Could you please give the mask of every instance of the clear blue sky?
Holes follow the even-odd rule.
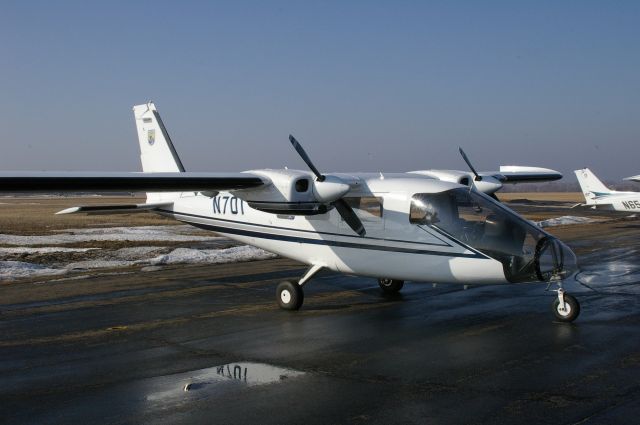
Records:
[[[188,171],[231,171],[267,167],[305,167],[288,144],[287,137],[291,131],[305,146],[321,170],[330,171],[398,171],[432,168],[465,168],[456,148],[462,145],[479,169],[490,170],[501,164],[524,164],[554,167],[573,179],[571,169],[588,166],[608,180],[640,173],[640,1],[459,2],[233,1],[226,2],[112,1],[4,1],[0,5],[0,170],[140,170],[131,105],[154,99]]]

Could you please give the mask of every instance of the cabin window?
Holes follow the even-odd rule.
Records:
[[[383,214],[383,197],[348,197],[344,199],[347,203],[356,213],[359,218],[363,221],[376,221],[382,218]]]
[[[295,182],[295,189],[297,193],[307,192],[309,188],[309,180],[307,179],[300,179]]]
[[[442,218],[457,216],[457,211],[454,211],[456,205],[451,202],[450,194],[446,192],[435,194],[418,194],[413,197],[411,202],[409,219],[411,223],[415,224],[432,225],[440,222]]]

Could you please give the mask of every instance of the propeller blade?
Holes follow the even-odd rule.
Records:
[[[483,177],[478,174],[473,166],[465,153],[462,148],[459,147],[459,151],[463,158],[463,159],[471,170],[475,176],[475,181],[481,181]]]
[[[294,148],[298,153],[310,169],[315,175],[318,181],[322,182],[325,178],[314,165],[309,157],[299,142],[291,135],[289,135],[289,139]]]
[[[331,203],[335,207],[339,214],[354,232],[361,236],[365,236],[366,232],[361,221],[353,210],[344,199],[341,198]],[[291,135],[289,135],[289,139],[294,148],[316,177],[318,182],[322,182],[325,181],[325,176],[319,172],[299,142]]]
[[[366,231],[360,219],[353,210],[344,199],[339,199],[333,202],[333,204],[340,215],[349,226],[353,230],[362,237],[365,237]]]

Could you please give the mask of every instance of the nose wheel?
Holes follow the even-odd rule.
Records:
[[[561,288],[557,290],[558,294],[557,298],[552,302],[552,311],[556,319],[562,322],[573,322],[578,316],[580,312],[580,305],[576,298],[566,292]]]

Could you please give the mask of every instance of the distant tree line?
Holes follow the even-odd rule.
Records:
[[[501,190],[503,192],[581,192],[580,187],[575,177],[572,179],[565,176],[562,180],[550,182],[518,184],[505,184]],[[640,191],[640,182],[624,181],[620,181],[602,181],[606,186],[613,190],[624,191]]]

